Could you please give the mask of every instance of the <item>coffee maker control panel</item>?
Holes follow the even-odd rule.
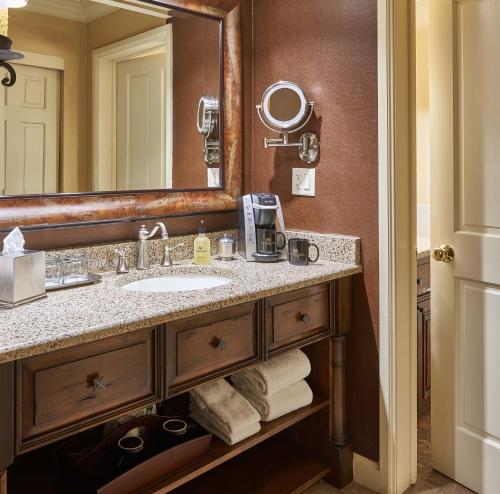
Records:
[[[255,219],[253,211],[253,204],[252,197],[249,193],[248,195],[241,197],[242,203],[240,206],[240,216],[243,214],[243,218],[240,217],[240,235],[243,232],[245,238],[245,242],[240,242],[240,245],[245,248],[245,253],[242,252],[243,257],[245,257],[249,260],[253,260],[252,254],[257,250],[257,242],[255,228]],[[241,222],[245,225],[243,229],[241,227]]]

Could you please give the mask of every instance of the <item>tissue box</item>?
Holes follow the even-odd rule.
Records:
[[[14,307],[46,296],[45,285],[45,252],[41,251],[24,251],[23,254],[12,256],[5,256],[0,254],[0,306],[7,307]]]

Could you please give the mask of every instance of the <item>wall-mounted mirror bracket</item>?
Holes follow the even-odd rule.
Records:
[[[218,127],[219,129],[219,101],[217,97],[211,96],[201,96],[199,102],[197,120],[197,129],[200,134],[204,136],[204,158],[207,165],[214,165],[220,163],[220,144]]]
[[[264,138],[264,147],[267,149],[275,147],[298,147],[300,159],[307,163],[313,163],[318,159],[320,143],[316,134],[309,132],[302,134],[297,142],[290,142],[289,134],[294,133],[304,128],[310,120],[314,112],[314,102],[307,102],[305,95],[299,86],[293,83],[282,81],[271,85],[264,93],[262,104],[256,106],[259,117],[263,124],[270,130],[281,134],[280,138]]]

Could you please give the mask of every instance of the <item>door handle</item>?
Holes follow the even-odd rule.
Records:
[[[433,259],[439,262],[449,263],[453,261],[455,254],[453,247],[445,244],[433,250]]]

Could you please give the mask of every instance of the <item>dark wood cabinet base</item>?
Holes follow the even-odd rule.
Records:
[[[125,337],[109,339],[27,359],[16,364],[19,387],[16,406],[33,414],[18,414],[18,432],[44,426],[34,435],[17,435],[17,448],[23,444],[25,454],[17,457],[9,470],[9,486],[3,476],[4,489],[0,494],[26,494],[36,491],[53,493],[95,494],[95,490],[82,490],[86,477],[79,472],[67,482],[65,473],[66,461],[61,453],[69,440],[78,445],[77,451],[81,450],[89,433],[102,442],[103,419],[115,419],[121,414],[107,408],[106,392],[95,389],[95,374],[106,376],[107,385],[120,391],[118,398],[111,394],[109,400],[137,404],[167,401],[172,406],[174,399],[187,404],[187,392],[202,382],[226,377],[236,370],[270,358],[275,354],[300,347],[311,361],[311,373],[306,379],[314,394],[312,404],[268,423],[262,423],[260,432],[231,447],[214,437],[206,454],[198,460],[181,468],[160,481],[138,465],[139,494],[186,494],[232,492],[243,494],[283,494],[298,493],[323,478],[337,487],[343,487],[352,481],[352,453],[347,424],[348,420],[347,351],[350,328],[350,278],[329,283],[237,306],[131,333]],[[92,398],[91,405],[77,406],[88,394]],[[308,313],[311,317],[304,324],[297,315]],[[35,417],[45,411],[47,426]],[[129,375],[127,362],[139,375]],[[67,413],[63,414],[56,403],[61,403]],[[30,379],[31,374],[40,374],[39,379]],[[187,407],[179,415],[189,414]]]
[[[430,271],[430,258],[423,258],[418,261],[417,270],[417,281],[418,285],[417,290],[417,385],[418,392],[417,403],[418,415],[430,409],[431,386],[431,377],[430,373],[431,359],[431,304]]]
[[[2,471],[4,472],[0,472],[0,494],[7,494],[7,471]]]

